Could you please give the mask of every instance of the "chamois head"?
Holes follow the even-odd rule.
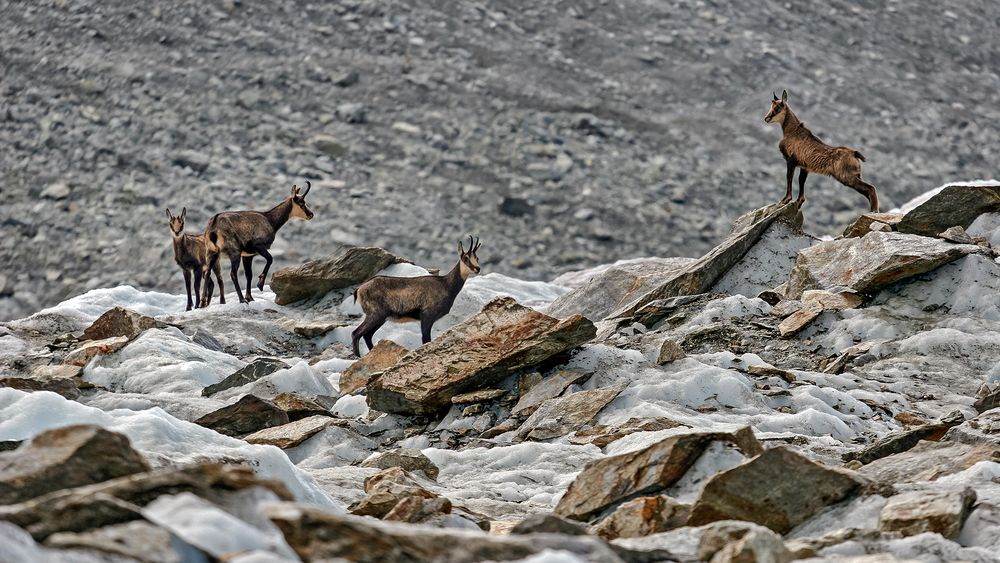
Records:
[[[466,278],[473,273],[478,274],[481,270],[477,255],[477,252],[481,245],[480,245],[478,237],[474,240],[470,234],[470,245],[468,250],[464,249],[464,244],[460,240],[458,245],[459,257],[462,278]]]
[[[788,95],[786,90],[783,90],[780,100],[777,95],[772,91],[773,99],[768,112],[764,118],[765,123],[769,123],[776,122],[780,124],[784,121],[787,107],[787,99]]]
[[[312,219],[315,214],[306,206],[305,197],[311,188],[311,183],[306,180],[306,189],[300,192],[297,186],[293,185],[289,198],[292,204],[292,208],[290,214],[291,217],[298,217],[308,221]]]
[[[175,237],[183,236],[185,222],[186,210],[185,206],[179,216],[173,216],[168,207],[166,210],[166,215],[169,220],[169,225],[172,232]]]

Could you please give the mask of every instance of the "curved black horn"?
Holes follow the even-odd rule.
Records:
[[[474,241],[472,235],[469,235],[470,243],[469,250],[465,252],[469,253],[473,252],[474,246]]]
[[[477,251],[480,246],[480,238],[476,236],[475,243],[473,248],[473,252]]]
[[[305,191],[301,192],[299,196],[304,197],[307,195],[311,188],[311,184],[307,179],[306,183],[306,187]]]

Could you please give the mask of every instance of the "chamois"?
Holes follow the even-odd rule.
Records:
[[[266,261],[265,266],[258,279],[257,289],[263,290],[264,283],[273,259],[268,250],[273,242],[277,231],[292,217],[298,217],[307,221],[312,219],[315,214],[306,206],[305,197],[311,188],[311,183],[307,181],[305,191],[301,192],[293,185],[289,197],[268,211],[232,211],[219,213],[210,219],[205,230],[209,265],[214,268],[221,254],[227,255],[231,263],[231,277],[241,303],[253,301],[250,287],[252,283],[252,261],[255,255],[261,255]],[[246,278],[247,288],[244,296],[237,275],[241,257]],[[212,296],[213,287],[209,279],[206,284],[202,300],[203,306],[207,306]]]
[[[174,259],[183,272],[187,296],[187,304],[186,311],[190,311],[194,305],[196,309],[199,305],[201,281],[204,273],[206,284],[210,282],[209,278],[210,274],[206,269],[207,263],[207,253],[204,236],[184,233],[186,206],[179,216],[173,216],[168,208],[166,209],[173,240]],[[225,304],[224,288],[221,276],[221,269],[217,263],[214,269],[215,276],[218,281],[220,289],[220,304]],[[192,290],[191,283],[192,271],[194,279],[194,300],[192,300]]]
[[[459,258],[455,266],[445,275],[430,275],[415,277],[399,277],[377,276],[360,285],[354,292],[354,300],[359,303],[366,316],[362,323],[352,332],[352,343],[354,354],[360,358],[359,340],[363,338],[370,352],[373,347],[372,336],[388,320],[403,322],[419,320],[421,325],[422,342],[426,344],[431,341],[431,328],[436,321],[448,313],[468,277],[474,273],[480,273],[480,267],[477,252],[480,247],[479,239],[470,237],[470,245],[467,251],[462,242],[458,243]]]
[[[783,131],[783,137],[779,145],[779,149],[787,164],[787,185],[786,194],[780,203],[785,204],[791,201],[792,193],[792,181],[796,167],[800,168],[797,204],[800,208],[805,201],[804,186],[808,172],[831,176],[843,184],[866,196],[872,212],[879,212],[879,203],[875,187],[861,179],[861,162],[866,158],[858,151],[848,147],[833,147],[825,144],[808,130],[787,104],[787,91],[783,90],[781,98],[772,92],[773,98],[770,108],[764,119],[765,123],[779,123]]]

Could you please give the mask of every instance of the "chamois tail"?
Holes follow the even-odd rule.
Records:
[[[357,303],[357,298],[358,290],[356,287],[353,292],[353,299],[354,303]]]
[[[855,150],[853,154],[858,160],[862,161],[862,162],[866,160],[863,154],[859,151]]]

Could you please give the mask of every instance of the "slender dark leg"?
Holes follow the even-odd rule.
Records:
[[[207,255],[207,266],[206,270],[210,270],[214,269],[217,272],[221,272],[221,267],[219,263],[219,253]],[[207,307],[210,303],[214,288],[211,283],[206,283],[203,294],[201,297],[201,307]],[[222,290],[221,277],[219,278],[220,286],[220,293]]]
[[[238,253],[230,257],[231,263],[231,277],[240,303],[245,303],[246,301],[239,283],[238,275],[238,271],[240,263],[240,256]]]
[[[189,270],[185,269],[184,268],[183,273],[187,297],[187,302],[186,311],[191,311],[193,304],[192,305],[191,281],[191,274]]]
[[[385,318],[376,320],[370,324],[368,329],[364,334],[364,340],[370,352],[374,346],[372,338],[376,331],[380,329],[385,323],[386,319]]]
[[[258,250],[258,254],[265,259],[265,265],[262,272],[259,276],[257,285],[258,289],[262,291],[263,289],[267,274],[272,263],[273,259],[267,249],[262,248]]]
[[[243,256],[242,259],[247,286],[246,291],[246,301],[249,302],[254,301],[251,295],[252,277],[252,266],[253,256]]]
[[[226,304],[223,279],[221,275],[221,267],[217,260],[214,265],[214,269],[215,277],[218,283],[220,295],[220,304]],[[210,279],[210,273],[206,273],[206,279]]]
[[[792,198],[792,184],[794,173],[796,166],[795,161],[790,158],[786,160],[787,168],[787,172],[786,193],[784,197],[779,203],[783,205],[789,203]]]
[[[428,314],[421,314],[420,319],[422,338],[422,343],[425,344],[431,342],[431,330],[432,326],[437,319]]]
[[[359,345],[359,342],[367,328],[367,317],[361,324],[352,331],[352,345],[353,351],[356,356],[360,358],[361,356]]]
[[[860,176],[858,176],[849,183],[845,184],[865,196],[869,200],[870,208],[870,212],[879,213],[879,203],[876,188],[872,185],[862,180]]]
[[[804,168],[800,168],[799,175],[799,191],[797,199],[797,206],[801,208],[805,201],[804,188],[805,183],[808,173]]]
[[[202,270],[200,265],[194,269],[194,292],[195,296],[201,295]],[[200,305],[198,298],[195,301],[195,309]]]

